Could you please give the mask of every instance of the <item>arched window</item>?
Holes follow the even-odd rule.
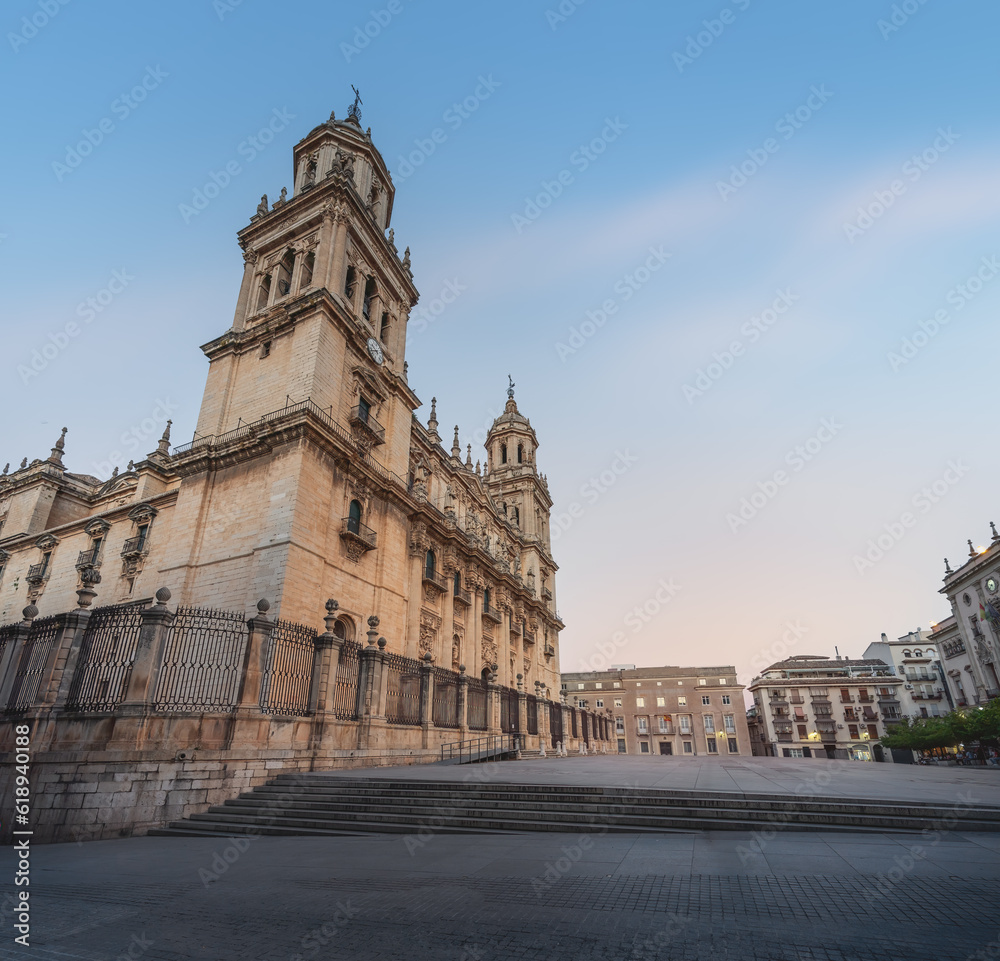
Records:
[[[507,463],[507,447],[505,443],[501,444],[500,451],[500,455],[501,463]]]
[[[349,266],[346,275],[344,291],[344,296],[353,303],[356,286],[356,271],[353,266]]]
[[[277,276],[278,290],[279,296],[285,296],[290,292],[292,275],[294,264],[294,252],[289,248],[278,265]]]
[[[356,500],[352,500],[349,507],[348,524],[348,532],[355,534],[360,534],[361,519],[362,513],[360,502]]]
[[[258,292],[257,305],[258,311],[264,308],[268,305],[272,279],[271,274],[265,274],[261,280]]]
[[[456,571],[453,579],[454,593],[457,594],[462,590],[461,573],[458,571]]]
[[[484,612],[489,611],[490,609],[490,590],[486,588],[483,593],[483,608]]]
[[[347,617],[340,617],[335,623],[333,632],[336,637],[346,640],[354,640],[355,636],[354,625]]]
[[[383,344],[387,343],[390,330],[390,321],[388,312],[383,312],[381,318],[379,337],[379,339]]]
[[[435,575],[436,561],[434,550],[428,550],[425,557],[425,576],[430,579],[433,579]]]
[[[362,309],[363,316],[366,320],[370,320],[372,302],[377,293],[377,287],[373,277],[368,277],[366,283],[364,294]]]
[[[522,464],[523,460],[523,444],[519,443],[517,447],[517,462]]]
[[[520,526],[520,521],[519,508],[515,506],[514,509],[514,518],[516,526]]]
[[[304,257],[299,290],[304,289],[312,284],[315,262],[315,252],[310,252]]]

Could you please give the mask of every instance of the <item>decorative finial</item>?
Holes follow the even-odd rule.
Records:
[[[166,423],[166,427],[159,441],[156,453],[165,455],[169,455],[170,435],[172,420],[168,419]]]
[[[28,461],[27,457],[25,457],[20,464],[20,469],[25,469],[28,465]]]
[[[268,200],[266,192],[262,196],[257,208],[256,212],[258,216],[263,216],[267,214],[268,210]]]
[[[473,466],[471,456],[471,444],[467,444],[467,453],[466,466],[470,471]]]
[[[994,522],[990,521],[990,526],[992,534],[992,540],[995,542],[1000,540],[1000,534],[998,534],[997,529]]]
[[[946,574],[950,574],[954,572],[953,571],[950,566],[948,559],[944,557],[945,569]]]
[[[339,609],[339,602],[333,598],[326,600],[325,608],[327,613],[324,619],[327,634],[331,635],[335,633],[335,629],[337,618],[337,612]]]
[[[155,599],[158,606],[165,606],[172,596],[171,592],[167,587],[162,587],[155,592]]]
[[[116,465],[113,469],[111,477],[114,478],[118,476],[119,470],[118,466]]]
[[[5,475],[8,474],[10,466],[9,462],[4,465],[3,472],[1,472]]]
[[[433,439],[440,440],[437,429],[438,427],[438,422],[436,414],[436,397],[432,397],[431,409],[430,416],[428,420],[428,430]]]
[[[507,392],[508,398],[513,399],[514,397],[514,391],[515,385],[510,374],[508,374],[509,386]]]
[[[407,246],[404,252],[404,256],[402,262],[402,266],[408,270],[409,270],[411,266],[410,253],[410,248]]]
[[[475,467],[475,471],[477,475],[481,475],[481,464],[480,460],[477,459]]]
[[[969,557],[972,558],[977,557],[977,553],[972,543],[971,539],[967,540],[969,548]]]
[[[358,90],[352,83],[351,87],[355,94],[355,98],[353,103],[348,109],[348,119],[352,118],[359,122],[362,115],[360,107],[363,102],[361,98]]]
[[[452,457],[460,460],[459,428],[457,424],[454,429],[454,437],[451,452]]]
[[[126,470],[130,472],[134,470],[134,460],[129,460]]]
[[[270,607],[270,602],[266,599],[263,598],[258,601],[256,606],[258,612],[262,615],[266,615],[266,614]]]
[[[62,464],[62,458],[65,445],[65,436],[67,432],[67,427],[62,428],[60,436],[51,450],[50,457],[48,458],[49,462],[60,465]]]

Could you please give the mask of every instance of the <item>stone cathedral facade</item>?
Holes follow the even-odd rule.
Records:
[[[390,226],[395,196],[389,172],[354,106],[346,119],[322,122],[293,148],[294,189],[269,206],[266,197],[238,236],[246,265],[231,327],[202,348],[210,363],[194,440],[170,449],[169,428],[153,453],[105,482],[67,469],[65,431],[47,456],[0,477],[0,623],[16,620],[29,602],[43,615],[70,610],[80,585],[95,584],[99,606],[149,598],[166,586],[177,603],[251,612],[258,598],[268,598],[279,617],[313,626],[325,597],[339,599],[337,634],[361,640],[368,616],[377,613],[390,648],[413,659],[431,653],[436,664],[513,686],[559,691],[558,618],[549,530],[550,494],[536,461],[538,439],[510,389],[503,414],[491,425],[482,462],[461,454],[457,427],[449,450],[442,443],[433,402],[426,427],[413,416],[421,402],[407,383],[406,336],[408,314],[418,300],[408,249],[400,256]]]

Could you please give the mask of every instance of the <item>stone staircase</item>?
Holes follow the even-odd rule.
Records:
[[[709,830],[829,830],[863,832],[941,830],[1000,831],[1000,808],[941,805],[933,803],[634,789],[617,787],[490,783],[485,772],[482,781],[463,782],[331,776],[320,774],[286,774],[203,813],[149,832],[156,835],[197,835],[228,836],[252,834],[287,836],[430,832],[456,834],[547,832],[602,833],[658,833]]]

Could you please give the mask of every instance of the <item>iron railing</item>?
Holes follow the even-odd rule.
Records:
[[[61,626],[65,615],[58,615],[35,620],[26,639],[15,671],[13,683],[6,707],[6,714],[23,714],[33,705],[38,694],[40,681],[51,646]]]
[[[476,678],[469,678],[467,693],[467,725],[470,730],[487,730],[488,726],[487,719],[487,684],[481,680]]]
[[[126,694],[142,626],[142,604],[133,603],[95,608],[90,615],[82,640],[76,669],[71,684],[66,707],[69,711],[92,712],[114,711]]]
[[[333,712],[335,717],[346,720],[358,719],[359,711],[358,707],[359,701],[358,681],[359,675],[359,654],[362,646],[355,641],[345,640],[341,646],[336,675],[333,702]]]
[[[15,623],[11,623],[0,627],[0,664],[2,662],[7,649],[8,645],[13,643],[18,631],[19,624]]]
[[[519,732],[519,719],[518,696],[517,691],[507,688],[500,688],[500,730],[505,733],[514,733]]]
[[[309,712],[309,699],[314,660],[316,631],[309,627],[278,619],[271,633],[264,675],[262,681],[260,703],[261,710],[271,714],[293,716],[307,716]]]
[[[48,575],[48,564],[44,561],[37,564],[30,565],[26,577],[26,581],[40,581],[45,579]]]
[[[550,730],[551,746],[555,749],[563,739],[563,711],[560,703],[549,702],[549,726]]]
[[[397,654],[389,654],[386,663],[387,682],[386,689],[386,719],[389,724],[408,725],[421,725],[420,708],[421,666],[419,662]]]
[[[249,632],[243,614],[229,611],[180,607],[177,611],[168,633],[154,699],[154,707],[158,710],[189,712],[231,712],[236,706]]]
[[[451,671],[436,667],[432,669],[434,688],[433,686],[432,718],[434,726],[442,728],[458,728],[460,724],[458,705],[458,675]]]
[[[370,434],[377,444],[383,444],[385,439],[385,430],[368,409],[363,408],[359,405],[352,408],[349,417],[349,421],[353,427],[360,427]]]
[[[470,591],[455,586],[454,591],[454,598],[467,606],[471,606],[472,601]]]
[[[98,566],[101,552],[101,547],[95,547],[79,552],[77,561],[75,566],[78,568],[93,567]]]
[[[376,550],[377,536],[376,532],[360,522],[357,518],[343,517],[342,522],[341,536],[356,541],[366,550]]]
[[[526,717],[527,733],[531,735],[538,735],[538,702],[536,697],[532,695],[528,695],[526,699]]]
[[[571,734],[574,738],[578,736],[578,723],[577,708],[570,708],[571,728]]]
[[[496,760],[515,753],[520,750],[521,740],[519,734],[498,734],[485,736],[441,745],[441,761],[454,760],[461,763]]]
[[[425,584],[430,584],[440,592],[446,592],[448,588],[447,582],[444,576],[433,569],[425,567],[422,574],[422,579]]]
[[[140,554],[147,550],[148,544],[148,535],[138,535],[126,540],[123,546],[122,553],[123,556],[131,554]]]

